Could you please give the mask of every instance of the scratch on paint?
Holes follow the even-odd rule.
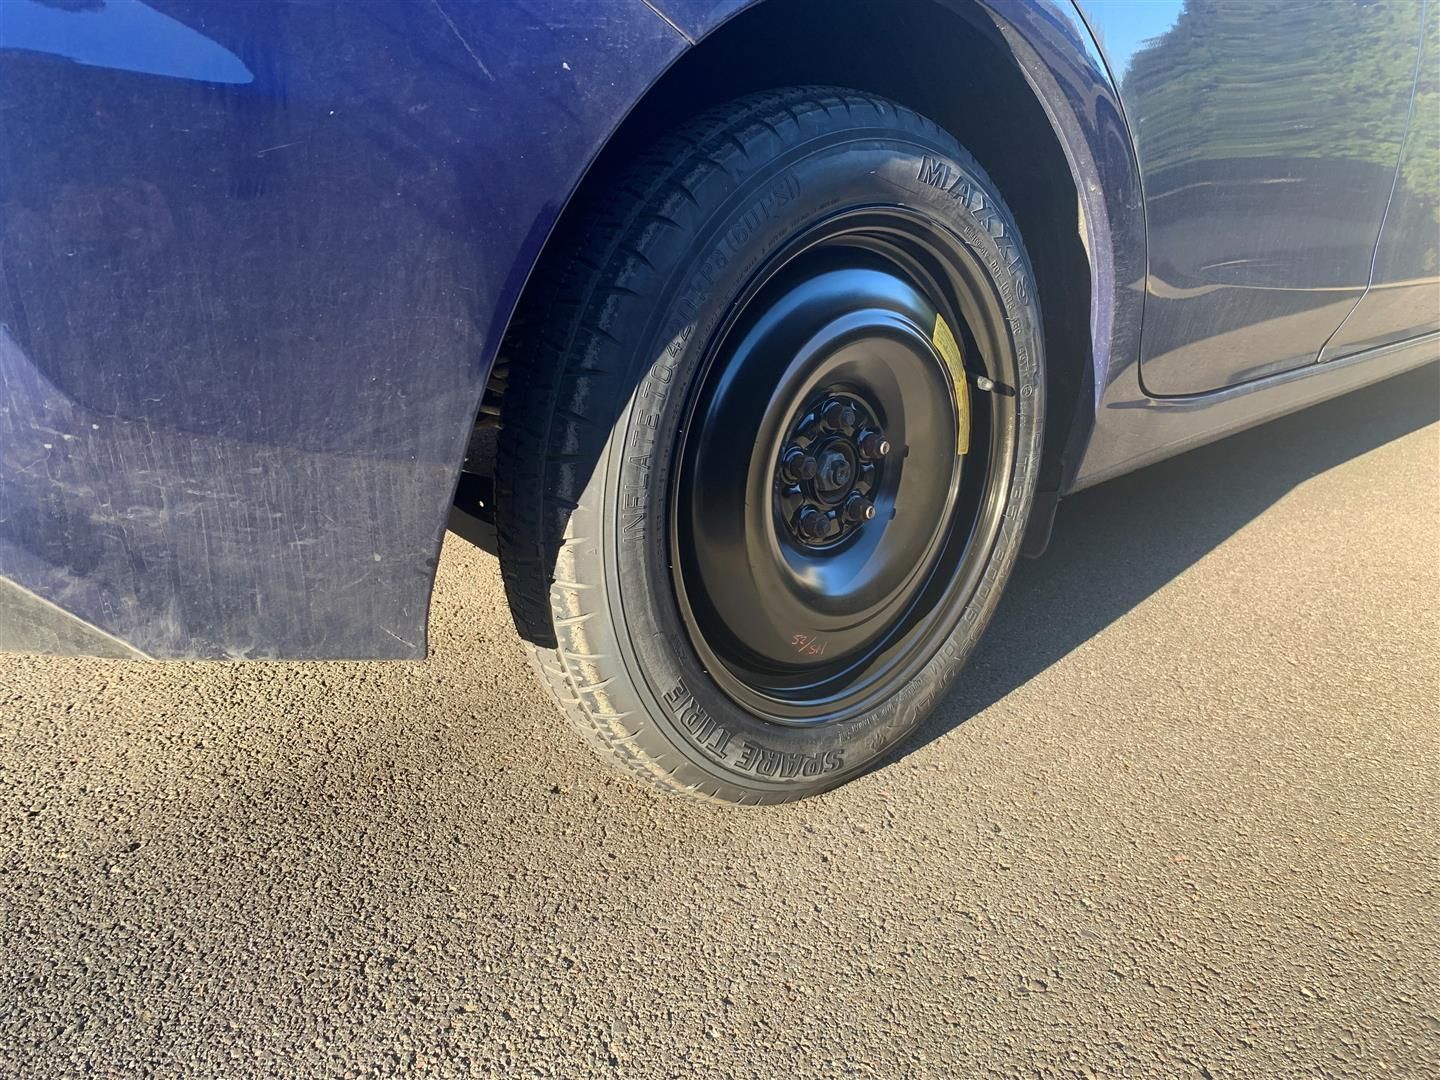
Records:
[[[666,14],[651,0],[641,0],[648,8],[672,30],[691,46],[696,45],[696,40]]]
[[[432,4],[481,71],[489,79],[494,82],[494,77],[471,45],[461,33],[455,23],[441,5],[439,0],[431,0]]]
[[[411,642],[403,638],[381,625],[379,628],[385,633],[410,648],[414,649],[416,646]]]

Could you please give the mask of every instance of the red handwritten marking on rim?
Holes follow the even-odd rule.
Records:
[[[791,644],[800,655],[811,656],[823,656],[828,646],[828,641],[802,634],[795,634],[791,640]]]

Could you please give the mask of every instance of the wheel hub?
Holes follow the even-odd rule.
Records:
[[[773,472],[777,519],[783,522],[790,538],[809,548],[824,548],[845,541],[877,517],[873,496],[884,480],[885,459],[891,448],[873,408],[857,395],[826,390],[808,402],[789,431]]]

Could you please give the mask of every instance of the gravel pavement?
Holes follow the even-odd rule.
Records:
[[[1440,384],[1434,367],[1282,420],[1067,500],[1048,557],[1023,564],[967,674],[905,757],[841,790],[793,807],[745,811],[672,802],[637,789],[590,757],[532,682],[506,610],[495,560],[452,539],[446,547],[432,613],[432,657],[423,664],[154,665],[0,657],[0,1075],[49,1078],[83,1074],[242,1077],[411,1075],[812,1077],[1440,1077]]]

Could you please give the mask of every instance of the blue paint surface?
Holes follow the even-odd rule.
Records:
[[[234,53],[177,19],[140,0],[98,0],[82,6],[58,7],[43,0],[8,0],[0,11],[0,49],[29,51],[67,59],[85,65],[129,72],[224,84],[247,84],[254,81],[254,74]]]
[[[500,334],[535,256],[584,167],[633,101],[685,42],[637,0],[531,4],[425,0],[303,4],[271,0],[33,5],[0,3],[0,213],[0,574],[152,656],[422,656],[432,574],[463,449]],[[97,24],[118,34],[101,48]]]
[[[1148,262],[1141,368],[1145,389],[1153,395],[1194,395],[1311,364],[1367,289],[1376,240],[1388,204],[1410,112],[1423,11],[1422,0],[1397,0],[1382,4],[1297,4],[1289,0],[1186,0],[1182,3],[1085,4],[1088,21],[1108,50],[1139,161],[1145,192]]]

